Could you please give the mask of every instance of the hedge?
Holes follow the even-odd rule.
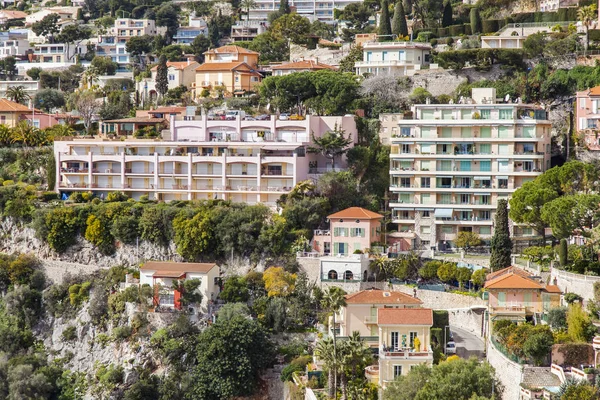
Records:
[[[482,30],[484,34],[493,33],[498,31],[499,29],[499,24],[498,20],[483,20],[482,25]]]
[[[447,28],[449,31],[450,36],[459,36],[465,33],[464,29],[464,25],[452,25]]]
[[[464,30],[464,34],[466,35],[470,35],[474,34],[472,32],[471,25],[469,24],[464,24],[463,26]]]
[[[525,65],[523,61],[523,51],[519,49],[469,49],[467,50],[460,50],[441,52],[434,57],[436,62],[443,68],[447,68],[457,70],[464,68],[467,63],[479,69],[485,69],[491,67],[492,64],[500,64],[520,69],[524,69]]]
[[[590,29],[588,32],[590,41],[600,41],[600,29]]]

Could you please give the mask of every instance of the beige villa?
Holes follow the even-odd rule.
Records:
[[[421,307],[422,301],[415,297],[399,292],[381,290],[373,288],[350,294],[346,296],[346,306],[341,309],[336,319],[340,325],[340,336],[350,336],[352,332],[358,331],[361,337],[366,338],[368,343],[374,347],[378,345],[379,328],[378,327],[378,310],[383,308],[390,309],[412,309]]]

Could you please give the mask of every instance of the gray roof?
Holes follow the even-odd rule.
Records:
[[[524,367],[521,385],[533,388],[554,387],[562,385],[559,377],[551,372],[551,368],[547,367]]]

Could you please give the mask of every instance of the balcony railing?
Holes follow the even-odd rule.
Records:
[[[314,235],[317,236],[331,236],[331,231],[329,230],[314,230]]]

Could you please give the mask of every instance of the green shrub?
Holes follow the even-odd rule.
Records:
[[[62,333],[61,337],[63,341],[72,341],[76,339],[77,339],[77,331],[76,327],[71,325],[64,329],[63,333]]]
[[[7,180],[3,181],[2,185],[5,186],[11,186],[15,184],[16,183],[12,180]]]
[[[106,347],[106,346],[111,340],[110,336],[106,334],[102,333],[101,333],[96,336],[96,341],[102,348]]]
[[[438,28],[437,32],[437,36],[441,38],[441,37],[445,37],[448,36],[449,32],[449,29],[447,28]]]
[[[71,305],[75,306],[79,306],[85,301],[89,299],[89,293],[91,286],[91,282],[87,281],[81,284],[74,284],[69,287],[69,297]]]
[[[483,20],[482,23],[482,32],[485,33],[493,33],[498,31],[499,29],[499,21],[497,20]]]
[[[464,29],[464,34],[469,36],[473,34],[471,25],[469,24],[465,24],[463,25]]]
[[[560,241],[558,254],[559,256],[559,260],[561,267],[565,268],[568,262],[568,246],[567,241],[564,237]]]
[[[600,41],[600,29],[589,29],[588,33],[589,35],[589,40],[592,41]]]
[[[39,199],[45,202],[48,202],[54,200],[59,200],[60,198],[59,193],[46,191],[47,192],[42,192],[39,197]]]
[[[119,191],[115,191],[110,193],[109,193],[106,198],[107,203],[108,202],[117,202],[126,201],[128,198],[125,194]]]
[[[465,33],[464,26],[465,25],[452,25],[448,27],[448,28],[450,36],[459,36]]]
[[[125,340],[131,336],[132,334],[132,329],[129,325],[125,325],[123,326],[119,326],[113,329],[112,335],[115,341],[121,341]]]

